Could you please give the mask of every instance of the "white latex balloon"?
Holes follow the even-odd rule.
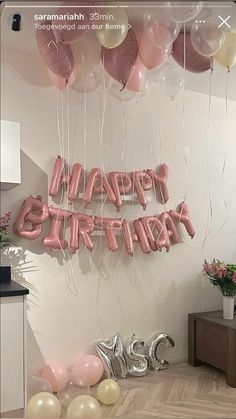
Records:
[[[84,396],[79,396],[74,399],[70,404],[67,411],[67,418],[70,419],[99,419],[102,417],[102,413],[101,408],[97,400],[90,396],[82,395]]]
[[[146,79],[144,83],[144,84],[139,92],[136,92],[135,97],[136,104],[137,103],[141,100],[149,93],[151,88],[150,84]]]
[[[73,52],[77,73],[80,74],[86,73],[90,71],[99,63],[100,59],[101,50],[101,46],[96,37],[95,33],[92,31],[71,47]]]
[[[40,377],[36,376],[32,376],[28,381],[28,388],[27,390],[28,400],[32,398],[32,396],[36,394],[41,392],[45,392],[52,393],[52,388],[49,382],[46,380]]]
[[[165,5],[165,12],[170,19],[175,22],[179,23],[183,23],[188,22],[194,19],[200,12],[202,8],[203,4],[203,2],[199,1],[190,1],[192,2],[186,1],[179,2],[177,1],[168,1]]]
[[[56,419],[60,417],[61,411],[61,406],[59,400],[53,394],[45,392],[40,392],[42,393],[35,394],[30,400],[28,404],[28,408],[27,413],[28,413],[28,417],[34,419],[42,419],[49,418]]]
[[[80,74],[72,85],[71,87],[76,90],[80,92],[84,92],[89,93],[96,91],[99,85],[100,79],[99,74],[96,69],[94,69],[87,73]]]
[[[122,84],[116,81],[114,81],[109,91],[111,94],[111,95],[115,97],[121,101],[125,102],[130,101],[135,98],[136,93],[135,91],[131,91],[127,89],[124,89]]]
[[[71,381],[67,385],[63,390],[57,393],[58,398],[63,408],[67,408],[74,398],[75,398],[80,395],[87,394],[87,396],[90,392],[90,388],[87,382],[87,390],[86,387],[80,387],[76,385]]]
[[[159,8],[155,8],[149,9],[145,13],[143,21],[144,25],[144,30],[145,34],[150,41],[156,46],[162,48],[168,48],[174,41],[177,37],[179,33],[181,28],[180,24],[169,20],[166,16],[160,13]]]
[[[169,64],[165,66],[160,74],[159,81],[161,85],[162,92],[164,96],[165,97],[170,100],[173,100],[183,91],[185,83],[184,80],[182,73],[175,65]]]
[[[102,94],[110,89],[113,84],[114,80],[107,72],[101,62],[100,63],[97,67],[97,69],[99,76],[99,83],[97,91],[100,94]]]
[[[223,31],[215,25],[212,24],[195,22],[191,29],[190,37],[193,48],[201,55],[207,57],[211,57],[217,53],[223,45],[225,40],[225,35]]]

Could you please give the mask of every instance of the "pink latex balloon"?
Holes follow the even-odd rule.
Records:
[[[171,242],[175,244],[180,242],[181,241],[179,235],[177,231],[174,223],[169,213],[167,212],[165,212],[160,215],[160,220],[165,227],[171,240]]]
[[[124,219],[122,225],[123,238],[124,240],[126,250],[129,256],[133,256],[134,254],[134,248],[132,235],[129,223],[126,219]]]
[[[95,193],[106,193],[107,195],[108,200],[112,203],[116,203],[116,198],[112,189],[106,177],[102,175],[101,171],[99,168],[95,168],[90,171],[87,181],[84,195],[83,199],[84,207],[88,207],[86,206],[91,202],[92,196]],[[96,181],[100,181],[100,185],[96,187]]]
[[[151,248],[150,248],[148,239],[143,225],[140,219],[136,220],[133,223],[135,231],[137,234],[138,239],[141,248],[144,254],[147,254],[151,252]],[[137,240],[133,240],[136,241],[138,241]]]
[[[152,179],[154,185],[155,182],[156,191],[157,193],[160,197],[160,201],[161,203],[165,203],[169,200],[169,195],[167,186],[168,170],[169,172],[168,167],[166,164],[162,164],[159,168],[159,169],[158,173],[151,169],[147,170],[147,172]]]
[[[48,68],[48,74],[52,84],[60,90],[63,90],[68,84],[68,87],[72,85],[76,78],[76,70],[74,69],[69,79],[64,78],[54,73]]]
[[[123,205],[122,199],[121,198],[121,194],[127,194],[131,191],[132,187],[132,181],[130,177],[127,173],[123,172],[118,172],[114,171],[109,173],[109,180],[114,193],[116,198],[116,200],[115,204],[118,209],[119,210]]]
[[[108,249],[114,252],[118,252],[118,244],[114,233],[114,229],[117,228],[121,228],[122,226],[122,220],[119,218],[109,218],[95,217],[95,218],[94,222],[96,226],[102,227],[105,231],[107,241],[108,245]]]
[[[135,64],[132,69],[130,76],[126,84],[125,88],[126,88],[132,91],[140,91],[144,83],[145,79],[145,74],[146,70],[145,67],[139,57],[140,56],[138,56]]]
[[[55,162],[53,172],[51,179],[49,190],[49,195],[51,196],[55,196],[58,194],[60,185],[61,185],[64,172],[65,163],[65,159],[64,159],[58,155]]]
[[[157,217],[147,216],[148,217],[143,217],[142,216],[141,221],[144,227],[150,246],[153,251],[157,251],[157,250],[161,251],[163,247],[165,247],[167,252],[168,252],[170,248],[170,244],[169,237],[167,231],[165,227]],[[154,234],[155,229],[157,232],[157,236],[155,239]]]
[[[36,29],[36,39],[39,51],[45,63],[50,70],[54,73],[68,80],[72,73],[74,66],[74,60],[71,48],[67,45],[57,42],[55,35],[51,27],[49,30],[45,29]],[[50,25],[50,22],[45,21],[42,25]]]
[[[81,15],[85,18],[79,20],[78,18],[68,20],[68,18],[60,20],[52,20],[52,24],[56,26],[60,25],[63,28],[55,29],[54,32],[57,40],[63,43],[68,44],[72,44],[76,42],[80,39],[89,31],[91,27],[90,23],[90,13],[98,10],[82,7],[81,8],[77,7],[69,7],[67,8],[59,8],[57,11],[57,15],[65,15],[69,14],[71,16],[79,16]],[[68,29],[70,25],[70,30]]]
[[[67,384],[69,379],[67,370],[66,369],[62,364],[53,362],[47,365],[42,369],[41,373],[41,377],[48,381],[50,384],[52,388],[53,392],[57,392],[63,390]]]
[[[173,220],[183,224],[185,227],[190,237],[193,238],[195,234],[195,231],[193,226],[190,220],[189,212],[188,207],[186,203],[182,202],[179,206],[178,208],[178,212],[173,210],[169,211],[169,213],[171,217]]]
[[[61,232],[61,230],[63,226],[63,222],[67,220],[71,217],[72,213],[69,211],[58,208],[53,208],[55,207],[51,206],[49,208],[49,213],[52,221],[51,222],[51,229],[50,234],[43,239],[43,243],[46,248],[55,250],[58,249],[63,249],[67,248],[68,244],[66,240],[60,238]]]
[[[98,383],[102,377],[104,372],[103,364],[99,358],[93,355],[84,355],[83,357],[82,355],[74,365],[72,371],[72,379],[75,385],[76,383],[78,386],[81,381],[81,377],[85,377],[89,385],[94,385]]]
[[[144,35],[143,35],[140,41],[139,46],[139,54],[141,61],[146,68],[150,70],[164,64],[168,59],[170,55],[172,46],[171,46],[167,48],[166,49],[157,47],[151,43],[149,39]]]
[[[77,163],[73,165],[72,170],[72,174],[71,174],[69,187],[68,196],[69,202],[72,203],[77,197],[79,191],[79,187],[81,178],[83,171],[83,167],[81,164]]]
[[[26,198],[23,203],[19,213],[14,224],[13,230],[15,234],[19,235],[19,236],[33,240],[37,239],[41,233],[41,224],[49,218],[49,212],[47,204],[41,200],[41,195],[36,198],[30,196],[30,197]],[[32,222],[32,227],[30,231],[26,226],[26,222]]]
[[[147,204],[147,200],[145,196],[144,191],[147,191],[152,189],[152,180],[148,173],[144,171],[137,171],[132,174],[134,186],[135,191],[138,197],[138,199],[144,210],[146,210]]]
[[[114,79],[122,83],[123,86],[125,87],[128,80],[132,73],[133,66],[135,65],[138,55],[138,46],[136,38],[134,31],[131,28],[122,44],[115,48],[109,49],[102,47],[101,54],[102,63],[103,63],[106,70],[110,75]]]
[[[200,73],[209,70],[211,67],[211,59],[207,57],[204,57],[198,54],[194,49],[192,45],[190,37],[190,33],[185,33],[185,43],[184,40],[184,33],[181,32],[178,36],[176,40],[173,44],[172,55],[175,60],[181,67],[185,67],[186,70],[196,73]],[[184,54],[185,56],[185,64],[184,61]]]
[[[90,238],[90,234],[93,232],[94,228],[94,223],[93,218],[85,214],[75,213],[73,213],[71,219],[71,231],[70,248],[72,249],[72,253],[76,253],[75,252],[79,247],[79,239],[81,238],[85,246],[88,250],[92,251],[94,246]]]

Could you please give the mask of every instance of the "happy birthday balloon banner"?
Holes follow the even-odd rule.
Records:
[[[190,220],[187,204],[183,201],[176,210],[165,212],[159,215],[142,217],[133,221],[132,226],[126,219],[114,218],[93,217],[83,213],[66,210],[47,205],[40,196],[34,197],[30,196],[24,201],[14,224],[14,233],[22,237],[32,240],[38,239],[42,232],[42,224],[50,218],[51,224],[49,235],[43,238],[43,245],[48,249],[56,250],[70,248],[73,254],[79,248],[81,240],[88,250],[92,251],[94,246],[91,237],[95,230],[103,230],[107,240],[108,250],[118,252],[118,244],[116,238],[116,232],[121,230],[127,254],[133,257],[134,251],[134,243],[139,243],[140,247],[145,255],[153,251],[160,251],[164,248],[169,251],[171,244],[181,243],[181,239],[178,229],[178,224],[183,224],[192,239],[196,233]],[[107,175],[103,174],[100,169],[96,168],[91,170],[88,176],[83,197],[83,201],[85,208],[90,203],[94,194],[104,193],[110,203],[114,204],[119,210],[123,204],[120,196],[131,192],[133,186],[142,207],[146,210],[147,202],[144,192],[153,188],[159,191],[161,202],[166,203],[169,198],[167,186],[168,167],[164,163],[159,169],[158,173],[151,169],[132,173],[118,172],[111,172]],[[68,188],[68,199],[71,204],[75,201],[79,193],[80,183],[84,169],[80,163],[73,164],[71,175],[65,173],[65,160],[58,155],[55,163],[49,190],[49,195],[54,197],[58,195],[60,187],[64,185]],[[70,240],[69,244],[62,236],[63,227],[70,222]]]

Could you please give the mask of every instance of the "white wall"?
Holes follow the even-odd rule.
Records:
[[[86,132],[84,121],[84,100],[78,92],[69,89],[69,161],[85,163],[87,169],[103,165],[106,171],[154,168],[161,162],[166,162],[170,168],[169,185],[170,199],[166,206],[168,210],[174,208],[184,197],[186,193],[192,221],[196,230],[196,237],[191,241],[183,229],[184,243],[172,247],[169,255],[164,252],[143,255],[137,245],[134,259],[127,256],[121,239],[119,254],[112,254],[106,249],[105,239],[95,238],[95,249],[91,255],[83,248],[75,255],[65,254],[70,261],[65,261],[60,252],[50,254],[43,249],[41,241],[32,242],[21,240],[23,252],[10,251],[7,258],[14,265],[13,271],[15,278],[30,285],[31,293],[28,314],[30,327],[29,334],[29,368],[36,370],[42,366],[44,361],[57,360],[69,365],[77,358],[78,354],[91,350],[94,340],[103,336],[108,337],[118,330],[126,340],[134,332],[147,341],[155,332],[166,331],[175,339],[176,347],[169,354],[170,359],[181,359],[187,356],[187,313],[221,308],[221,297],[200,274],[203,259],[215,257],[232,262],[236,259],[235,248],[236,226],[235,163],[236,147],[235,126],[236,102],[229,101],[227,123],[225,112],[225,100],[212,96],[209,129],[208,124],[208,96],[188,91],[174,103],[162,99],[157,86],[153,83],[150,93],[137,103],[133,102],[122,103],[108,94],[105,98],[105,111],[103,139],[99,138],[99,127],[103,120],[103,95],[93,94],[87,96],[87,115]],[[42,194],[44,199],[51,202],[47,195],[48,184],[55,157],[59,152],[57,125],[57,100],[61,108],[61,95],[55,88],[47,86],[47,76],[40,59],[12,50],[3,51],[4,63],[2,74],[2,119],[19,121],[21,125],[22,169],[22,185],[3,194],[2,210],[12,210],[14,218],[24,198],[30,194]],[[144,215],[141,205],[125,204],[121,215],[130,220]],[[117,216],[114,207],[107,203],[101,211],[101,203],[97,202],[87,209],[87,213]],[[152,200],[145,214],[150,215],[163,212],[163,206],[152,196]],[[209,221],[210,232],[203,248],[209,208],[208,193],[210,187],[213,216]],[[64,126],[64,142],[67,158],[67,122],[65,117]],[[63,96],[64,114],[68,114],[66,91]],[[72,282],[68,288],[70,270],[77,288],[75,294]],[[226,167],[222,175],[226,144],[228,144]],[[189,148],[189,157],[184,158],[186,147]],[[75,208],[83,210],[80,201]],[[44,236],[49,228],[47,224],[44,229]],[[123,146],[125,151],[122,159]]]

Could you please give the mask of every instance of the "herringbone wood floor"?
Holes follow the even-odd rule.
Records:
[[[120,382],[122,390],[122,396],[116,405],[112,407],[103,407],[103,417],[106,418],[118,417],[126,419],[177,418],[189,419],[226,418],[236,419],[236,390],[226,385],[225,374],[213,368],[205,366],[194,368],[186,364],[180,364],[169,367],[171,369],[158,373],[154,373],[142,378],[129,378]]]

